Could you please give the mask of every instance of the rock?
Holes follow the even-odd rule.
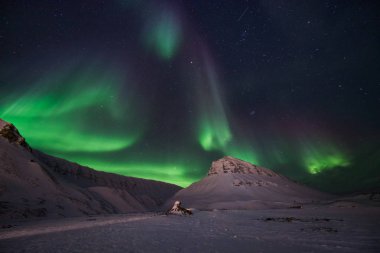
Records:
[[[31,151],[31,149],[30,147],[14,125],[5,121],[1,119],[0,120],[0,136],[5,138],[6,139],[11,143],[15,143],[23,147],[29,151]]]
[[[168,211],[167,212],[166,214],[185,215],[191,215],[193,214],[191,210],[181,207],[181,202],[179,201],[175,201],[175,202],[172,208]]]
[[[262,167],[257,166],[239,159],[228,156],[226,156],[222,158],[213,162],[212,163],[208,173],[208,176],[212,175],[223,174],[233,173],[244,174],[251,174],[262,175],[266,176],[273,177],[277,176],[277,174],[270,170]]]

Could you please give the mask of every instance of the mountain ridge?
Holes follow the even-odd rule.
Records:
[[[36,217],[68,217],[97,214],[136,212],[154,211],[176,192],[182,188],[176,185],[152,180],[124,176],[107,172],[97,171],[88,167],[46,154],[30,147],[18,131],[12,124],[0,119],[0,220]]]

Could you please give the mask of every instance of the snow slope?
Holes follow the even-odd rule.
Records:
[[[331,196],[312,189],[292,181],[268,169],[254,165],[244,161],[228,156],[213,162],[208,174],[205,178],[176,193],[175,196],[168,201],[165,206],[169,206],[176,200],[181,201],[185,207],[207,210],[218,209],[255,209],[285,207],[295,207],[301,203],[310,202],[317,200],[325,200],[331,198]]]
[[[13,125],[0,119],[0,221],[17,218],[42,217],[48,216],[53,217],[67,217],[94,214],[138,212],[154,210],[161,205],[177,191],[182,188],[174,185],[156,181],[129,177],[97,171],[62,159],[50,156],[36,150],[31,149],[24,139]]]

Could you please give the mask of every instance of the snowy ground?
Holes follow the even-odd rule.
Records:
[[[305,252],[380,252],[380,209],[363,207],[349,208],[328,207],[318,208],[237,211],[208,211],[197,212],[192,216],[185,217],[175,216],[166,216],[149,213],[145,214],[121,215],[96,217],[63,219],[54,221],[43,220],[3,224],[0,230],[0,252],[103,252],[214,252]]]

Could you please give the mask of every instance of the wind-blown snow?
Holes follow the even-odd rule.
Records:
[[[0,247],[2,252],[103,252],[224,252],[335,252],[380,252],[380,246],[380,222],[378,218],[379,208],[340,208],[327,206],[321,207],[314,206],[306,209],[289,209],[218,211],[200,211],[191,216],[169,216],[149,214],[137,215],[120,215],[104,217],[81,218],[22,223],[15,227],[4,229],[0,232]]]

